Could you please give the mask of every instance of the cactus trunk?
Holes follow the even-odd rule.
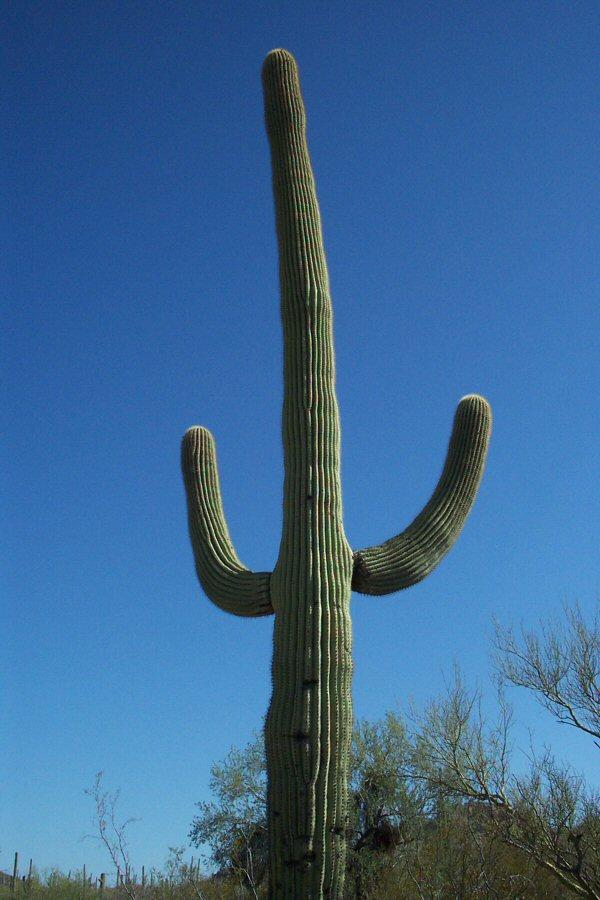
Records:
[[[263,72],[267,129],[270,138],[280,262],[281,308],[284,336],[284,385],[283,436],[285,471],[282,536],[279,557],[271,579],[271,600],[276,613],[273,665],[273,694],[265,727],[269,781],[268,808],[271,866],[271,892],[274,897],[339,897],[344,874],[348,753],[352,724],[351,699],[351,625],[349,607],[353,566],[352,552],[344,535],[341,506],[339,417],[336,397],[331,305],[318,206],[305,137],[305,120],[295,62],[285,51],[273,51],[266,60]]]
[[[331,304],[318,205],[305,136],[306,123],[296,64],[289,52],[275,49],[267,56],[263,69],[266,123],[270,141],[280,263],[281,307],[284,337],[284,399],[282,424],[285,468],[282,539],[274,572],[252,572],[243,565],[233,547],[223,512],[213,438],[205,428],[196,426],[187,431],[182,444],[182,466],[188,501],[188,523],[198,576],[207,595],[222,609],[247,618],[275,613],[272,696],[265,727],[268,776],[268,816],[270,859],[270,896],[277,900],[343,897],[347,830],[348,763],[352,723],[351,692],[351,624],[349,608],[351,590],[373,595],[392,593],[417,583],[433,570],[455,542],[472,505],[483,473],[491,426],[490,408],[484,398],[470,394],[459,402],[444,470],[429,503],[405,530],[381,544],[352,552],[344,534],[340,479],[340,430],[336,396]]]

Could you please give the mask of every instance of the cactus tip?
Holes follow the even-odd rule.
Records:
[[[183,437],[183,443],[186,444],[193,443],[199,440],[203,439],[212,441],[212,433],[203,426],[195,425],[187,429]]]
[[[284,48],[274,48],[269,51],[265,58],[265,62],[268,60],[289,59],[293,60],[294,58],[290,52]]]
[[[489,404],[487,400],[481,395],[474,393],[470,393],[460,398],[459,405],[466,404],[482,404],[489,408]]]
[[[287,50],[283,48],[273,48],[266,56],[263,65],[263,72],[285,68],[286,64],[297,73],[297,63],[293,55]]]

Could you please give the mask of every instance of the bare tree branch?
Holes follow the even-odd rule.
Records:
[[[129,881],[130,871],[130,862],[125,833],[127,826],[136,820],[131,818],[119,825],[116,818],[116,812],[119,796],[119,790],[112,794],[102,789],[103,771],[99,771],[96,776],[92,787],[83,792],[94,800],[95,810],[93,821],[95,829],[94,833],[83,836],[87,838],[94,838],[105,847],[116,870],[117,881],[121,882],[130,900],[136,900],[135,893]],[[124,880],[121,873],[125,875]]]
[[[589,624],[584,619],[578,605],[565,609],[565,623],[553,622],[540,628],[541,635],[521,629],[520,638],[515,637],[513,630],[496,625],[496,664],[501,678],[512,684],[532,691],[540,703],[561,723],[570,725],[594,738],[600,748],[600,618],[597,611]]]
[[[482,715],[478,695],[468,693],[458,675],[445,697],[430,704],[417,722],[411,777],[422,780],[448,796],[467,803],[476,802],[487,810],[487,823],[504,843],[514,847],[531,857],[576,895],[600,900],[600,882],[596,847],[600,830],[600,805],[587,792],[582,778],[573,774],[568,767],[561,767],[547,750],[541,759],[533,759],[531,771],[526,778],[518,778],[510,772],[510,711],[501,696],[501,717],[495,725],[488,725]]]

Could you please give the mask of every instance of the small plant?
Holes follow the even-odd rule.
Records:
[[[113,793],[103,790],[102,781],[104,772],[100,771],[96,774],[93,786],[84,793],[94,801],[95,811],[93,821],[95,830],[93,834],[85,835],[86,838],[93,838],[106,848],[112,863],[115,868],[117,885],[121,884],[131,900],[135,900],[134,879],[132,875],[126,832],[127,827],[136,820],[132,817],[120,823],[117,820],[117,807],[120,794],[119,790]]]

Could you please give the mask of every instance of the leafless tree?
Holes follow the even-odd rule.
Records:
[[[136,819],[130,818],[121,823],[117,822],[117,806],[120,793],[119,789],[112,794],[102,788],[103,771],[99,771],[96,775],[92,787],[85,790],[85,794],[93,799],[95,810],[93,819],[94,833],[85,835],[86,838],[94,838],[105,847],[116,870],[117,884],[122,884],[127,894],[131,900],[135,900],[135,893],[131,880],[131,869],[129,853],[126,837],[126,829]]]
[[[467,691],[458,674],[442,699],[430,703],[423,714],[417,717],[411,777],[425,781],[432,788],[466,804],[475,804],[486,813],[485,825],[507,845],[516,848],[552,874],[575,895],[600,900],[600,802],[586,789],[583,779],[577,776],[566,766],[561,766],[547,750],[541,757],[531,756],[529,774],[523,777],[515,775],[512,769],[513,754],[510,739],[511,711],[500,694],[500,715],[494,723],[488,723],[483,715],[479,694]]]
[[[542,626],[539,633],[522,629],[518,640],[512,630],[496,626],[496,658],[499,672],[504,681],[533,692],[537,699],[559,722],[576,728],[594,739],[596,746],[600,749],[600,618],[597,611],[589,623],[585,621],[578,605],[565,609],[564,621]]]

